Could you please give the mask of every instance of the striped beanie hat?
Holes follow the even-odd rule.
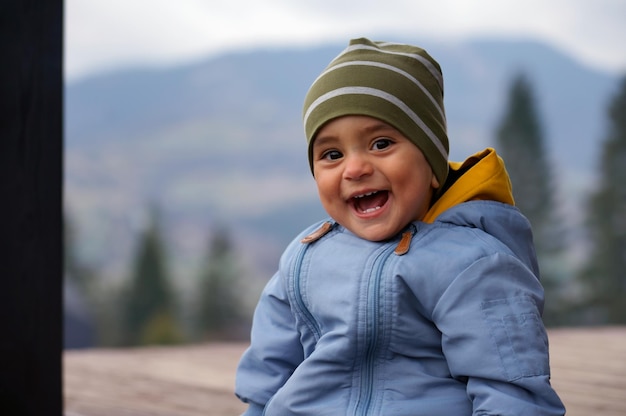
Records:
[[[309,163],[313,172],[312,145],[316,134],[325,123],[337,117],[348,115],[364,115],[379,119],[396,128],[420,149],[431,166],[441,186],[447,178],[449,145],[446,130],[446,121],[443,100],[443,77],[439,64],[423,49],[409,45],[385,42],[375,42],[362,38],[351,40],[349,46],[334,59],[314,82],[306,95],[303,112],[304,126],[308,144]]]

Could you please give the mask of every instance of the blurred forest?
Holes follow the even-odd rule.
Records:
[[[572,225],[563,213],[561,181],[555,180],[555,164],[546,135],[551,120],[542,113],[531,74],[521,71],[509,80],[502,113],[492,126],[490,145],[494,146],[507,162],[517,205],[532,223],[546,297],[545,322],[549,327],[564,326],[626,324],[626,173],[626,76],[620,81],[605,104],[603,136],[598,138],[601,150],[594,164],[594,183],[580,201],[581,224]],[[71,210],[65,210],[65,262],[66,348],[176,344],[217,340],[247,340],[253,305],[264,282],[245,277],[257,273],[257,261],[236,236],[240,234],[226,222],[218,221],[198,232],[205,233],[201,261],[189,264],[186,269],[192,276],[184,287],[179,284],[173,267],[176,243],[167,239],[172,235],[164,231],[171,227],[159,203],[150,203],[146,209],[147,214],[136,228],[123,279],[112,281],[102,276],[103,270],[80,255],[82,240],[78,238],[79,228]],[[573,139],[569,146],[579,145]],[[275,260],[273,254],[265,260]]]

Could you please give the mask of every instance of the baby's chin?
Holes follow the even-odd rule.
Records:
[[[395,229],[391,230],[380,229],[380,227],[361,227],[347,226],[338,222],[341,225],[353,234],[362,239],[373,242],[383,242],[389,240],[393,238],[401,232],[405,227],[401,227],[400,229],[396,230]]]

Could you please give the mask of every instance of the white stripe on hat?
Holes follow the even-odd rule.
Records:
[[[414,54],[403,52],[385,50],[378,47],[361,44],[356,44],[346,47],[330,64],[331,64],[346,54],[355,50],[371,50],[383,53],[409,57],[417,60],[428,69],[428,70],[438,82],[440,87],[443,91],[444,86],[442,74],[428,59],[418,54]],[[398,43],[391,43],[386,43],[380,45],[382,46],[389,45],[408,46]]]
[[[335,65],[327,69],[315,80],[313,84],[330,72],[337,69],[349,66],[366,66],[377,67],[390,70],[399,74],[405,77],[422,90],[422,91],[429,99],[438,111],[440,116],[445,123],[446,117],[443,109],[433,97],[429,90],[416,78],[409,73],[395,66],[374,61],[348,61],[343,63]]]
[[[331,99],[345,95],[368,95],[380,98],[393,104],[401,110],[417,125],[418,125],[431,141],[437,148],[444,159],[448,160],[448,154],[445,148],[439,139],[434,133],[413,110],[402,101],[393,95],[381,90],[367,87],[352,86],[354,87],[344,87],[336,89],[324,94],[311,103],[304,116],[304,125],[306,126],[309,116],[318,106]]]

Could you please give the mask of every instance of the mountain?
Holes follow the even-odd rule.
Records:
[[[303,226],[324,217],[308,166],[305,141],[301,121],[301,105],[308,86],[344,45],[330,45],[308,49],[261,49],[221,55],[183,66],[162,69],[140,68],[98,75],[65,85],[65,198],[68,215],[78,224],[81,257],[114,275],[123,276],[137,230],[144,225],[147,206],[158,205],[167,220],[166,228],[175,257],[174,266],[181,275],[191,275],[212,227],[229,227],[251,269],[265,276],[274,266],[282,248]],[[446,88],[445,95],[452,159],[459,160],[493,143],[494,129],[504,110],[509,83],[518,72],[525,72],[534,87],[550,153],[567,212],[574,215],[579,200],[593,180],[596,158],[603,135],[606,106],[617,84],[617,75],[587,68],[560,51],[538,42],[522,40],[479,40],[460,43],[431,42],[423,45],[442,65]]]

